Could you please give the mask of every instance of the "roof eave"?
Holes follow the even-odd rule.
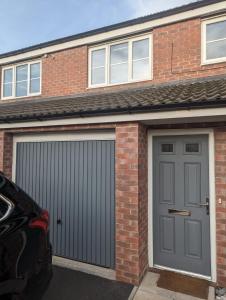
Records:
[[[152,113],[161,111],[162,112],[183,110],[185,109],[189,110],[200,109],[217,108],[226,107],[226,98],[216,102],[218,100],[204,101],[200,101],[196,103],[188,103],[166,104],[158,105],[154,106],[136,107],[100,110],[83,112],[82,111],[78,112],[67,112],[56,114],[42,115],[41,113],[40,115],[8,117],[0,118],[0,124],[6,124],[20,122],[46,121],[51,120],[58,120],[68,118],[87,118],[97,116],[117,115],[128,114],[133,114],[148,113],[146,112]]]

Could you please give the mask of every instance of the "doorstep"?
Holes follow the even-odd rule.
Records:
[[[145,276],[141,284],[137,290],[133,299],[134,300],[204,300],[199,298],[198,298],[183,294],[160,288],[157,286],[157,282],[159,278],[160,275],[156,273],[150,272],[148,272]],[[213,287],[209,287],[209,293],[208,300],[214,300],[215,298],[214,293],[214,289]]]

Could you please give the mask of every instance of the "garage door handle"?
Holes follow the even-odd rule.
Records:
[[[168,209],[168,213],[171,214],[182,216],[191,216],[191,211],[185,210],[170,209]]]
[[[58,219],[57,222],[58,225],[61,225],[62,224],[62,220],[60,219]]]

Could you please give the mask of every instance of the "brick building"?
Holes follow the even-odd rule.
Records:
[[[0,169],[51,212],[51,236],[55,255],[62,257],[111,269],[118,280],[138,284],[149,267],[171,270],[207,279],[226,287],[226,83],[226,0],[205,0],[177,8],[92,31],[0,55],[1,81],[0,122]]]

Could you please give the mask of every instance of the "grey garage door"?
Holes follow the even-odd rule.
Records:
[[[47,209],[50,213],[50,237],[55,255],[85,262],[110,268],[114,268],[115,262],[115,182],[114,178],[115,152],[114,141],[74,141],[62,142],[54,141],[52,142],[21,142],[17,144],[16,173],[16,183],[37,201],[42,207]]]
[[[208,136],[203,135],[199,136],[186,136],[158,137],[154,138],[154,162],[153,160],[154,172],[153,180],[154,186],[154,221],[153,225],[154,231],[154,263],[158,265],[209,276],[211,272],[210,255],[210,220],[208,204],[209,190],[208,141]]]

